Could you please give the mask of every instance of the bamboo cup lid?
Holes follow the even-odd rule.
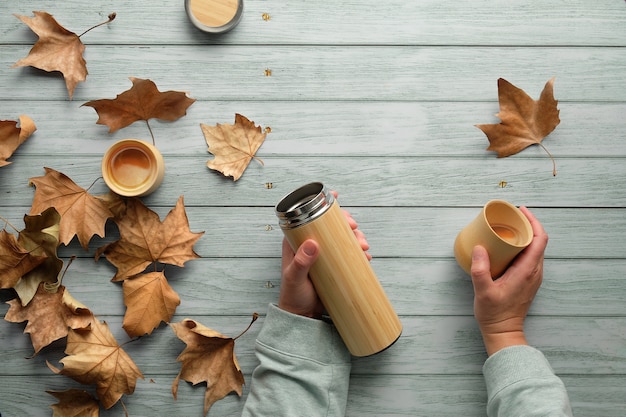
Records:
[[[237,25],[243,13],[243,0],[185,0],[185,8],[188,16],[192,23],[199,29],[205,32],[217,34],[227,32]]]
[[[165,166],[163,156],[152,144],[136,139],[124,139],[113,144],[107,151],[102,160],[102,173],[104,181],[113,192],[126,197],[144,196],[153,192],[159,187],[164,177]]]

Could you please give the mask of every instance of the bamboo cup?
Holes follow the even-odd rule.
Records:
[[[185,0],[185,7],[187,15],[193,24],[199,29],[205,32],[216,34],[227,32],[236,26],[242,17],[243,11],[243,0]]]
[[[149,195],[159,187],[164,177],[165,166],[163,157],[156,147],[144,141],[136,139],[125,139],[115,143],[108,149],[103,158],[101,167],[104,181],[112,191],[120,195],[129,197]]]
[[[334,197],[322,183],[316,182],[301,187],[284,197],[275,207],[281,229],[294,251],[306,240],[310,238],[316,240],[320,248],[320,254],[309,274],[319,297],[342,338],[352,355],[357,356],[367,356],[380,352],[393,344],[399,337],[402,331],[402,325],[374,272],[367,258]]]
[[[531,243],[533,236],[532,228],[526,216],[516,207],[510,203],[502,200],[490,200],[483,208],[476,218],[471,222],[457,235],[454,245],[454,252],[457,262],[467,274],[470,274],[471,264],[471,254],[474,246],[479,245],[484,246],[489,255],[492,277],[496,278],[502,275],[513,259],[526,247]]]

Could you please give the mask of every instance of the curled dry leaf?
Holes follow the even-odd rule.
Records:
[[[175,208],[170,211],[163,222],[160,221],[158,214],[149,209],[138,199],[129,199],[124,216],[116,220],[120,233],[120,240],[98,249],[96,253],[97,260],[102,254],[118,269],[112,281],[121,281],[144,272],[147,266],[154,262],[158,262],[182,267],[186,261],[200,257],[193,251],[193,245],[205,232],[193,233],[190,230],[182,195],[178,200]]]
[[[53,417],[99,417],[99,405],[96,399],[91,394],[86,391],[77,389],[69,389],[64,391],[59,391],[47,390],[46,392],[56,398],[60,402],[50,406],[53,410]]]
[[[235,182],[239,179],[249,164],[253,157],[263,164],[261,160],[255,157],[257,151],[263,143],[267,133],[263,132],[260,126],[255,126],[254,122],[250,121],[243,115],[235,114],[235,125],[225,124],[218,124],[215,126],[209,126],[201,123],[201,127],[208,147],[208,151],[213,154],[215,158],[207,162],[208,168],[221,172],[224,176],[232,176]]]
[[[76,235],[82,247],[87,250],[91,238],[95,235],[103,237],[105,232],[104,228],[107,219],[114,216],[103,201],[91,195],[87,190],[80,187],[64,174],[49,168],[44,168],[46,172],[45,176],[31,178],[30,183],[36,187],[35,193],[30,214],[37,214],[53,206],[61,216],[59,241],[67,246]]]
[[[13,288],[24,274],[30,271],[45,261],[46,257],[32,255],[29,251],[25,249],[19,244],[14,235],[9,233],[4,230],[0,230],[0,288]]]
[[[17,323],[28,321],[23,333],[29,333],[35,354],[54,341],[67,336],[68,328],[77,329],[85,329],[89,327],[93,318],[91,311],[85,306],[72,297],[65,287],[60,286],[53,291],[48,291],[42,283],[31,302],[24,308],[17,299],[8,301],[10,307],[5,316],[6,321]]]
[[[25,115],[21,115],[18,121],[14,121],[6,120],[0,121],[0,167],[10,164],[7,160],[21,144],[27,140],[36,130],[35,124],[31,118]]]
[[[161,321],[166,322],[170,321],[180,303],[180,299],[178,295],[169,284],[163,272],[159,271],[138,275],[130,279],[126,279],[123,284],[124,302],[127,308],[124,318],[123,327],[127,334],[132,337],[141,336],[152,333],[159,325]]]
[[[120,347],[111,333],[106,322],[101,322],[97,320],[93,320],[89,329],[69,330],[65,352],[68,355],[59,361],[64,364],[63,369],[59,369],[47,362],[48,367],[55,373],[68,376],[80,383],[87,385],[96,385],[96,392],[99,400],[106,409],[110,408],[125,394],[129,395],[134,392],[137,378],[144,379],[143,375],[128,354]]]
[[[531,145],[538,145],[544,149],[553,161],[553,175],[557,174],[554,159],[544,146],[541,141],[555,129],[560,122],[559,116],[558,101],[554,99],[553,91],[554,77],[546,83],[539,100],[535,101],[522,90],[501,78],[498,81],[498,91],[500,111],[496,116],[502,120],[500,124],[481,124],[475,125],[487,135],[490,145],[487,149],[498,153],[498,158],[510,156],[517,153]]]
[[[244,378],[234,353],[235,342],[233,338],[225,336],[190,319],[185,319],[181,322],[170,324],[177,337],[187,345],[183,352],[178,356],[177,361],[182,363],[180,372],[175,379],[172,386],[172,393],[176,400],[178,387],[180,378],[194,385],[206,381],[207,387],[205,392],[204,409],[205,416],[214,402],[235,391],[241,397]]]
[[[166,121],[173,121],[185,115],[188,107],[197,100],[189,98],[184,92],[170,91],[160,92],[153,81],[134,77],[130,77],[133,86],[128,90],[120,94],[114,99],[103,99],[90,101],[82,105],[93,107],[99,115],[98,124],[109,126],[109,134],[140,120],[147,121],[154,118]]]
[[[28,215],[24,216],[25,228],[19,232],[18,242],[33,255],[46,257],[40,265],[24,274],[14,287],[20,299],[23,306],[25,306],[31,301],[42,282],[51,283],[57,282],[63,265],[63,261],[57,257],[57,249],[59,245],[59,238],[61,217],[54,207],[47,209],[38,215]]]

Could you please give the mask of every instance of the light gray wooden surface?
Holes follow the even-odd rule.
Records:
[[[405,325],[403,336],[394,347],[375,357],[354,360],[347,416],[485,416],[486,393],[480,370],[486,356],[472,314],[472,285],[453,260],[452,243],[456,234],[490,198],[502,198],[531,208],[550,234],[544,281],[527,321],[529,341],[543,351],[565,383],[577,416],[624,416],[626,400],[626,4],[620,0],[437,1],[306,1],[246,0],[243,21],[230,33],[217,37],[198,32],[186,19],[182,1],[63,1],[25,0],[3,2],[0,8],[0,120],[30,114],[39,129],[10,159],[14,164],[0,169],[0,214],[19,226],[33,199],[27,179],[44,174],[44,165],[61,171],[86,188],[98,177],[101,155],[115,140],[127,137],[149,138],[145,124],[138,123],[109,135],[93,110],[80,105],[91,99],[112,98],[131,86],[128,76],[152,79],[161,90],[187,91],[196,100],[184,118],[172,123],[151,122],[159,149],[165,154],[167,172],[162,187],[143,201],[163,217],[183,194],[192,231],[207,231],[194,248],[202,257],[167,275],[182,299],[174,321],[189,317],[228,335],[238,334],[254,311],[264,314],[268,303],[278,299],[281,231],[276,227],[272,206],[293,187],[318,179],[339,191],[341,204],[352,212],[370,241],[374,267]],[[544,142],[556,158],[558,176],[552,177],[550,159],[536,146],[504,160],[485,150],[489,142],[475,124],[497,122],[497,78],[504,77],[536,98],[547,80],[554,76],[562,123]],[[58,342],[31,360],[32,347],[22,325],[0,321],[0,412],[3,417],[52,415],[49,406],[57,401],[44,390],[82,387],[71,379],[51,374],[44,362],[63,358],[63,347]],[[173,400],[169,388],[179,369],[175,359],[184,346],[165,325],[151,335],[126,346],[146,378],[124,402],[131,416],[201,416],[204,388],[181,382],[178,401]],[[69,102],[61,75],[10,66],[27,54],[37,37],[12,14],[32,15],[32,10],[46,10],[68,29],[78,33],[116,11],[117,20],[84,36],[89,76]],[[63,283],[111,327],[120,344],[128,339],[121,327],[124,310],[120,285],[109,282],[115,271],[105,259],[95,263],[92,252],[104,243],[116,240],[112,226],[106,239],[93,239],[87,253],[75,242],[59,251],[65,259],[78,255]],[[265,167],[253,161],[237,184],[205,168],[209,158],[199,124],[232,123],[237,112],[272,130],[258,153]],[[247,381],[256,364],[252,345],[263,318],[237,342],[236,351]],[[242,398],[232,395],[212,406],[209,416],[238,416],[248,390]],[[124,415],[119,404],[101,416]],[[93,193],[107,192],[100,180]]]

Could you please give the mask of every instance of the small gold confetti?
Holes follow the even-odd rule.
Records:
[[[271,133],[272,130],[271,127],[267,126],[267,128],[266,126],[264,130],[265,132],[266,133]]]
[[[264,72],[265,76],[270,77],[272,74],[272,70],[268,68],[264,70]]]
[[[268,189],[272,189],[273,187],[273,183],[271,182],[266,182],[265,184],[265,188]]]
[[[265,230],[268,231],[269,231],[273,230],[273,227],[272,226],[268,224],[268,225],[265,226]]]
[[[263,13],[262,16],[262,17],[264,21],[268,21],[271,20],[271,16],[267,13]]]
[[[270,281],[268,281],[265,283],[265,287],[269,289],[272,288],[274,288],[274,284]]]
[[[507,187],[508,184],[507,181],[503,181],[505,180],[501,181],[500,181],[498,185],[500,188],[504,188]]]

